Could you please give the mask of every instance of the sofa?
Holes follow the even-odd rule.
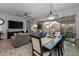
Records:
[[[21,46],[29,43],[30,41],[30,35],[27,33],[22,33],[24,34],[15,35],[11,36],[11,40],[10,40],[12,43],[13,47],[16,47],[14,48],[19,47]]]

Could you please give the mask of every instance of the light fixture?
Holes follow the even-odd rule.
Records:
[[[59,15],[55,14],[54,5],[53,6],[51,2],[50,4],[50,11],[49,15],[47,19],[49,20],[49,36],[50,34],[50,24],[51,24],[50,20],[57,20],[58,18],[58,16]],[[52,13],[52,11],[53,11],[53,12]],[[58,20],[58,21],[59,21],[60,20]]]
[[[54,6],[54,4],[53,6],[51,2],[50,5],[50,13],[48,18],[47,19],[49,20],[58,19],[58,15],[54,14],[55,13]],[[52,12],[53,10],[53,14]],[[53,7],[53,8],[52,9],[52,7]]]

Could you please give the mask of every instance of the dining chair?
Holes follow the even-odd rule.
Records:
[[[35,56],[41,56],[45,55],[43,56],[50,55],[50,52],[46,50],[43,49],[41,41],[41,38],[33,36],[31,36],[31,40],[32,48],[32,55]]]
[[[62,35],[62,39],[58,44],[58,54],[59,56],[63,56],[64,54],[65,49],[64,48],[64,43],[65,37],[66,36]]]

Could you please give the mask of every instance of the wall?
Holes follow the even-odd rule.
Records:
[[[2,38],[7,38],[7,30],[12,31],[18,31],[22,30],[26,31],[26,19],[16,16],[14,16],[6,14],[0,13],[0,18],[3,18],[5,22],[3,25],[0,25],[0,28],[2,28],[2,32],[4,33],[2,36]],[[8,20],[21,21],[22,21],[24,26],[23,25],[23,29],[8,29]]]

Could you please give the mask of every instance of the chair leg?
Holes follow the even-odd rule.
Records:
[[[60,56],[60,49],[58,47],[58,56]]]
[[[32,56],[34,56],[34,53],[32,53]]]
[[[58,55],[57,52],[57,48],[54,48],[51,53],[52,56],[56,56]],[[54,55],[52,55],[52,54],[53,54]]]
[[[58,56],[58,53],[56,52],[58,52],[56,47],[54,50],[54,55],[57,56]]]
[[[61,48],[61,56],[63,56],[63,50]]]
[[[59,53],[60,51],[60,56],[63,56],[63,48],[61,46]]]
[[[52,50],[50,51],[48,52],[50,52],[49,56],[52,56],[52,53],[55,51]]]
[[[52,52],[53,51],[48,51],[50,52],[49,56],[51,56]]]
[[[58,48],[58,54],[59,56],[63,56],[63,54],[64,46],[60,46],[60,48]]]
[[[32,56],[34,56],[34,52],[33,54],[34,51],[32,47]]]
[[[61,50],[61,54],[63,57],[64,47],[65,46],[62,46]]]

